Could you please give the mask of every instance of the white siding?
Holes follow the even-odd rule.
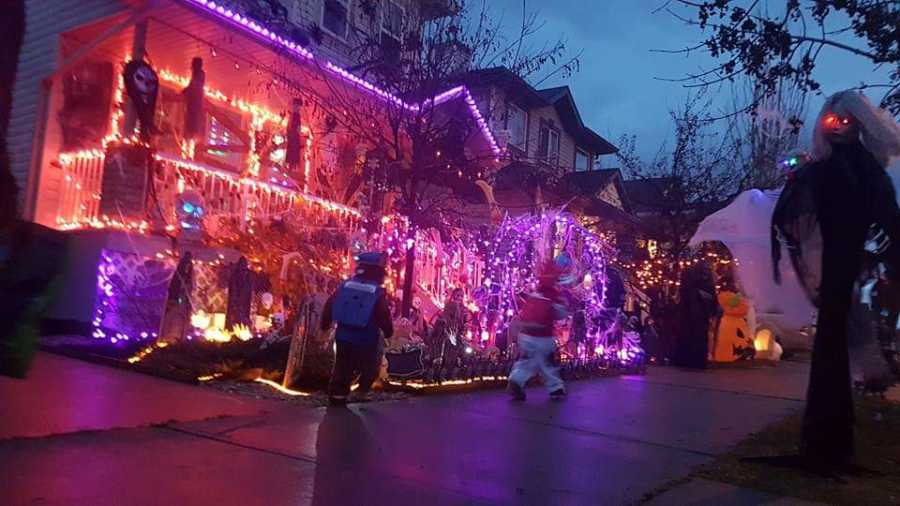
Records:
[[[125,9],[124,5],[117,0],[26,0],[26,31],[21,52],[14,90],[8,140],[12,164],[12,171],[20,188],[20,195],[25,196],[32,151],[32,143],[35,132],[41,94],[41,81],[53,73],[58,63],[60,46],[59,34],[93,22]]]

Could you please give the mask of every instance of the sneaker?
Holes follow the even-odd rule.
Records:
[[[526,400],[526,396],[525,392],[521,386],[514,382],[509,382],[508,387],[508,392],[512,397],[512,399],[518,401],[522,401]]]
[[[556,399],[561,399],[566,397],[567,395],[565,388],[559,388],[549,394],[551,398]]]

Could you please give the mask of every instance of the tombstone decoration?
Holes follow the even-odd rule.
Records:
[[[132,60],[125,65],[123,74],[126,91],[141,124],[141,138],[145,141],[149,141],[150,136],[155,130],[154,118],[156,102],[159,89],[159,83],[157,74],[150,65],[143,61]]]
[[[147,201],[151,182],[152,156],[151,149],[141,145],[112,144],[107,149],[101,183],[101,197],[99,210],[102,215],[115,216],[120,219],[146,219],[148,210]]]
[[[249,268],[247,259],[242,256],[232,268],[230,277],[228,281],[228,291],[226,315],[226,330],[232,331],[236,325],[241,325],[249,327],[251,321],[250,317],[253,291],[253,273]]]
[[[194,285],[192,256],[191,252],[186,252],[181,258],[171,279],[168,288],[164,314],[159,334],[160,341],[171,343],[176,342],[186,337],[190,329],[190,320],[193,308],[191,297]]]

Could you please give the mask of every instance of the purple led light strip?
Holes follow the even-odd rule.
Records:
[[[436,106],[458,97],[463,96],[471,112],[483,134],[488,141],[494,154],[499,157],[502,151],[467,87],[459,86],[446,91],[420,104],[407,103],[398,97],[356,76],[350,72],[331,62],[325,60],[323,67],[344,80],[369,92],[380,98],[410,111],[419,111],[425,104]],[[252,20],[213,1],[205,0],[182,0],[188,3],[203,7],[213,14],[258,37],[269,40],[303,59],[313,61],[317,59],[312,52],[302,46],[271,31]]]

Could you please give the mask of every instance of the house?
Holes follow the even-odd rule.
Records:
[[[490,115],[490,122],[505,153],[504,163],[495,176],[495,198],[501,208],[512,214],[532,211],[543,205],[567,205],[584,217],[587,223],[603,223],[606,228],[620,225],[625,229],[639,226],[632,214],[619,169],[599,169],[601,157],[616,154],[615,146],[584,124],[572,93],[567,86],[538,90],[508,69],[498,67],[470,72],[465,77],[465,82],[473,91],[480,109]]]
[[[634,214],[645,224],[641,234],[637,235],[639,247],[647,249],[647,253],[654,257],[658,252],[670,251],[679,256],[687,245],[687,242],[694,233],[698,224],[707,216],[727,205],[731,198],[719,199],[708,201],[692,201],[683,193],[687,190],[675,177],[648,177],[623,181],[623,187],[628,196]]]
[[[615,153],[618,149],[583,123],[571,91],[567,86],[538,90],[506,68],[498,67],[473,71],[467,74],[464,79],[476,96],[480,109],[490,116],[491,123],[508,152],[510,160],[540,165],[560,174],[568,172],[593,170],[596,160],[601,156]]]
[[[106,272],[145,268],[150,258],[172,263],[172,237],[203,236],[196,228],[198,207],[202,215],[238,219],[219,227],[219,232],[253,233],[245,224],[254,219],[270,221],[291,214],[297,226],[310,228],[306,256],[316,256],[315,269],[336,276],[348,261],[349,237],[328,236],[333,229],[348,234],[360,228],[369,195],[361,178],[370,154],[358,139],[337,127],[337,116],[347,113],[328,99],[340,93],[340,105],[363,104],[372,109],[419,110],[428,106],[462,115],[476,126],[472,137],[464,139],[467,149],[485,150],[492,159],[500,153],[492,134],[466,87],[449,88],[427,103],[400,98],[355,75],[339,61],[348,61],[349,49],[325,37],[305,43],[305,32],[271,19],[278,30],[260,20],[270,11],[247,14],[262,5],[270,9],[273,2],[235,1],[225,4],[209,0],[60,0],[52,3],[35,0],[26,3],[27,28],[14,89],[9,144],[25,218],[67,232],[77,244],[73,278],[60,299],[70,304],[56,318],[95,322],[96,327],[118,327],[96,313],[111,296]],[[334,19],[346,8],[348,34],[357,29],[363,3],[335,0],[293,2],[294,16],[315,16],[338,32]],[[194,59],[199,59],[205,75],[199,133],[188,135],[185,90],[191,84]],[[229,262],[241,253],[233,249],[197,248],[195,260],[217,266],[219,256]],[[153,106],[137,105],[129,90],[156,91]],[[128,61],[148,63],[127,82],[124,71]],[[287,153],[292,135],[297,134],[297,159],[289,163]],[[408,1],[405,5],[425,9],[445,4]],[[412,16],[427,20],[439,12]]]

